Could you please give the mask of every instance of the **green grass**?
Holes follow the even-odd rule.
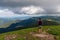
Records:
[[[28,35],[29,39],[35,39],[33,40],[37,39],[35,38],[30,35],[29,34],[29,33],[34,31],[35,33],[37,30],[37,28],[29,28],[25,29],[15,31],[9,32],[8,32],[0,34],[0,40],[4,40],[5,36],[5,35],[9,35],[18,34],[20,36],[15,39],[16,40],[25,40],[25,38],[24,37]]]
[[[60,26],[46,26],[42,27],[43,30],[47,30],[48,33],[55,35],[60,35]]]
[[[5,36],[8,35],[18,34],[19,36],[15,39],[12,40],[26,40],[25,36],[26,38],[27,36],[28,40],[41,40],[38,38],[32,37],[32,36],[28,34],[31,32],[37,32],[38,28],[36,27],[34,28],[30,28],[24,29],[13,31],[0,34],[0,40],[4,40]],[[56,39],[56,40],[60,40],[60,26],[44,26],[42,27],[43,31],[45,31],[53,35],[55,35]]]
[[[43,27],[42,28],[42,29],[53,35],[55,35],[56,39],[56,40],[60,40],[60,26],[45,26]]]

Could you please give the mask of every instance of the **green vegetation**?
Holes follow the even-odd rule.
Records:
[[[34,39],[35,40],[36,38],[34,39],[35,38],[28,34],[33,31],[36,32],[37,31],[37,28],[28,28],[28,29],[22,29],[22,30],[12,31],[12,32],[2,33],[2,34],[0,34],[0,40],[4,40],[5,37],[7,35],[8,36],[8,35],[18,34],[19,36],[15,40],[26,40],[24,37],[26,37],[26,36],[29,37],[29,39]]]
[[[56,38],[56,40],[60,40],[60,26],[56,25],[58,26],[46,26],[42,27],[42,30],[44,30],[49,33],[55,36]]]
[[[55,35],[60,35],[60,26],[56,26],[52,25],[54,26],[46,26],[42,27],[43,30],[47,30],[48,33]]]
[[[4,40],[6,36],[10,35],[17,34],[17,37],[14,39],[12,40],[40,40],[40,38],[33,37],[29,34],[32,32],[33,32],[37,33],[38,31],[38,27],[34,27],[36,28],[28,28],[19,30],[8,32],[0,34],[0,40]],[[42,30],[47,32],[55,36],[56,38],[56,40],[60,40],[60,26],[44,26],[43,25]],[[27,38],[26,39],[26,37],[27,37]]]
[[[0,28],[6,28],[8,27],[13,23],[19,22],[15,20],[16,21],[12,20],[14,21],[10,21],[4,24],[0,25]]]

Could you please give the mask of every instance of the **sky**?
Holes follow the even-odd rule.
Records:
[[[60,16],[60,0],[0,0],[0,17],[10,17],[23,16]]]

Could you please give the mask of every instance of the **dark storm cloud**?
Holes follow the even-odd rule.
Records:
[[[46,10],[50,10],[48,11],[55,10],[55,7],[59,5],[60,5],[60,0],[0,0],[0,6],[5,7],[19,7],[32,5],[39,6],[45,9]]]
[[[3,7],[4,9],[4,7],[12,10],[13,12],[18,13],[18,10],[21,10],[17,8],[19,8],[29,6],[27,7],[31,6],[29,5],[38,6],[42,8],[46,11],[48,12],[46,14],[50,15],[51,14],[55,14],[53,13],[57,12],[57,9],[59,12],[59,8],[57,8],[60,4],[60,0],[0,0],[0,7]]]
[[[32,1],[24,0],[1,0],[3,1],[0,0],[0,6],[7,6],[12,7],[23,6],[34,5],[35,5],[37,4]]]
[[[56,5],[60,3],[60,0],[0,0],[0,6],[21,6],[34,5],[43,6],[47,6]]]
[[[0,0],[0,6],[12,7],[16,7],[21,6],[19,7],[23,6],[27,6],[31,5],[40,6],[46,9],[48,9],[54,7],[58,5],[60,5],[60,0]]]

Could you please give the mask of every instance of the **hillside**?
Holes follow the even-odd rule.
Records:
[[[32,37],[34,36],[30,35],[32,31],[32,33],[36,33],[39,34],[38,29],[37,20],[41,17],[33,17],[25,20],[13,20],[6,23],[2,25],[0,25],[0,40],[4,40],[5,38],[9,36],[13,36],[13,38],[16,34],[17,37],[11,40],[40,40],[40,38],[36,37]],[[59,37],[60,33],[60,20],[56,19],[55,21],[55,18],[47,17],[48,18],[42,17],[43,25],[42,27],[43,33],[47,32],[47,33],[55,36],[56,40],[60,40],[60,35]],[[57,29],[57,30],[56,31],[56,29]]]
[[[41,40],[43,38],[37,37],[33,37],[35,36],[31,35],[31,33],[35,33],[39,34],[38,29],[38,27],[34,27],[32,28],[27,28],[19,30],[17,30],[13,31],[0,34],[0,40],[10,39],[11,37],[11,40]],[[54,35],[55,36],[55,40],[60,40],[60,33],[59,29],[60,31],[60,26],[43,26],[42,29],[43,30],[42,33],[44,34],[49,33],[50,35]],[[57,30],[56,31],[56,29],[57,29]],[[7,37],[8,37],[8,38],[7,39]],[[46,39],[46,38],[45,37],[45,39]],[[52,39],[51,38],[51,40],[52,40]]]
[[[0,25],[0,28],[5,28],[11,26],[11,28],[14,24],[15,27],[18,26],[26,27],[27,25],[27,27],[32,26],[37,26],[38,18],[41,18],[39,17],[34,17],[24,20],[13,20],[6,23],[2,25]],[[60,23],[60,21],[55,20],[51,18],[42,18],[43,24],[44,25],[59,25]]]
[[[38,27],[40,25],[37,25],[38,20],[37,22],[38,18],[41,18],[39,17],[34,17],[24,20],[13,20],[6,23],[2,25],[0,25],[0,33],[7,32],[20,29],[25,28],[26,28]],[[43,26],[54,25],[60,25],[60,21],[55,20],[51,18],[42,18],[43,24]]]
[[[1,25],[0,24],[0,28],[4,28],[8,27],[12,24],[18,22],[17,20],[14,20],[10,21]]]
[[[46,17],[34,17],[24,20],[13,20],[8,22],[1,25],[0,24],[0,28],[4,28],[8,27],[12,26],[10,27],[14,26],[14,27],[18,26],[19,28],[19,26],[23,27],[27,27],[31,26],[29,27],[36,26],[37,26],[38,19],[41,18],[42,18],[43,24],[44,25],[60,25],[60,21],[59,19],[58,21],[59,17],[53,18],[55,17],[50,17],[44,16]],[[55,21],[55,19],[56,19],[56,20]]]

